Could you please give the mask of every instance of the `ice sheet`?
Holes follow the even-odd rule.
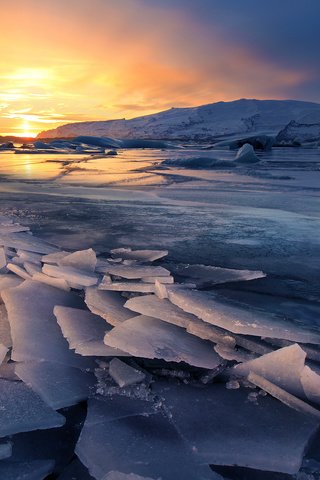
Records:
[[[92,286],[96,284],[98,280],[96,276],[87,272],[73,267],[59,266],[47,264],[44,264],[43,269],[42,268],[43,273],[56,278],[63,279],[69,282],[84,286]]]
[[[0,234],[0,245],[11,247],[28,251],[28,252],[32,252],[46,254],[52,253],[58,251],[57,247],[55,247],[45,242],[26,233],[15,233],[17,234],[6,235]]]
[[[61,266],[66,266],[73,267],[79,269],[83,271],[94,272],[97,262],[96,254],[92,248],[88,249],[74,252],[69,255],[63,256],[64,257],[57,262]]]
[[[106,268],[106,272],[112,275],[119,276],[123,278],[130,279],[139,279],[145,277],[153,277],[157,276],[161,277],[170,276],[170,271],[162,267],[148,266],[134,266],[116,265],[112,265]]]
[[[115,257],[119,257],[123,259],[123,260],[127,259],[131,259],[136,260],[143,262],[151,262],[159,259],[164,257],[168,255],[168,250],[132,250],[129,248],[119,248],[111,250],[112,255]]]

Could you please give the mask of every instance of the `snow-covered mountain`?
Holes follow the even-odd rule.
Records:
[[[283,129],[279,133],[276,138],[276,142],[279,143],[293,144],[318,143],[320,142],[320,117],[319,122],[315,123],[299,123],[293,120]]]
[[[268,100],[242,99],[237,101],[227,102],[220,102],[192,108],[173,108],[169,110],[128,120],[123,119],[117,120],[72,123],[64,125],[52,130],[45,131],[39,134],[38,138],[74,137],[80,135],[106,136],[124,139],[140,138],[147,139],[212,140],[219,136],[235,134],[244,134],[260,132],[276,134],[292,120],[298,121],[302,118],[320,116],[320,104],[308,102],[288,100]]]

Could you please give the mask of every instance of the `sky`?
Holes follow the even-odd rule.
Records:
[[[320,67],[319,56],[320,34],[320,0],[0,0],[1,14],[0,59],[0,134],[29,136],[70,122],[130,118],[176,107],[194,106],[221,101],[229,101],[241,98],[276,99],[297,99],[320,102]]]

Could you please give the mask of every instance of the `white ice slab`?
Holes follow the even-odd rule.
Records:
[[[145,262],[149,261],[151,262],[159,259],[164,257],[168,255],[168,251],[166,250],[162,251],[160,250],[132,250],[129,248],[120,248],[111,250],[112,255],[116,257],[121,257],[123,260],[128,259],[139,260],[137,261]]]
[[[77,269],[73,267],[57,266],[56,265],[44,264],[42,271],[46,274],[53,277],[63,279],[69,282],[85,286],[92,286],[96,284],[98,280],[97,276],[87,272]]]
[[[54,309],[54,313],[64,336],[67,340],[70,348],[75,350],[75,352],[85,356],[89,355],[94,356],[128,356],[128,354],[118,349],[111,348],[104,344],[104,336],[106,332],[111,330],[111,327],[102,317],[95,315],[89,311],[66,307],[56,306]]]
[[[6,267],[7,261],[7,260],[4,248],[2,246],[0,249],[0,269],[1,269],[5,267]]]
[[[58,248],[47,243],[29,234],[25,233],[15,233],[10,235],[4,235],[0,234],[0,245],[28,251],[28,252],[32,252],[46,254],[57,252]]]
[[[320,335],[299,325],[283,320],[281,317],[256,310],[241,307],[234,303],[223,300],[216,294],[167,286],[167,289],[170,301],[184,310],[197,316],[208,323],[224,328],[234,333],[263,337],[280,338],[305,343],[320,344]]]
[[[320,404],[320,376],[309,367],[305,366],[303,370],[300,378],[303,389],[306,396],[308,400],[314,403]]]
[[[194,366],[212,369],[217,367],[221,362],[221,358],[214,352],[211,344],[189,334],[182,329],[174,325],[169,324],[158,319],[146,316],[138,316],[121,323],[105,335],[104,342],[111,347],[118,348],[128,352],[137,357],[150,358],[160,358],[170,362],[184,362]]]
[[[65,423],[65,418],[52,409],[37,395],[27,386],[22,382],[13,382],[0,379],[0,437],[11,435],[21,432],[59,427]]]
[[[136,266],[114,265],[106,268],[106,272],[112,275],[119,276],[123,278],[130,279],[140,279],[144,277],[158,277],[156,276],[163,277],[170,276],[170,271],[162,267],[156,266],[158,267],[150,266],[142,266],[140,265]]]
[[[142,280],[143,282],[150,283],[155,283],[156,281],[162,284],[172,284],[174,283],[174,279],[172,276],[169,276],[165,277],[143,277]]]
[[[75,252],[65,256],[57,262],[61,266],[67,266],[76,268],[81,270],[90,272],[94,272],[97,263],[96,252],[91,248],[89,249]]]
[[[24,362],[22,363],[17,363],[15,367],[15,371],[19,378],[29,386],[35,393],[39,395],[45,403],[55,410],[71,406],[87,399],[95,384],[95,378],[93,374],[82,371],[76,368],[60,364],[48,362]]]
[[[34,281],[25,281],[20,286],[6,290],[2,294],[6,307],[10,324],[13,343],[12,359],[16,361],[22,361],[43,360],[55,362],[86,369],[89,365],[87,360],[71,351],[67,342],[62,335],[60,328],[53,313],[53,309],[55,305],[78,307],[82,305],[80,298],[72,293],[62,291],[50,286]]]
[[[126,282],[116,281],[110,283],[109,279],[104,277],[101,283],[99,284],[98,289],[101,290],[113,291],[120,292],[125,291],[130,292],[151,293],[155,293],[155,285],[151,283],[137,282],[131,282],[133,281]]]
[[[8,263],[7,265],[7,269],[14,273],[25,280],[29,280],[32,278],[27,271],[23,268],[19,266],[12,263]]]
[[[35,272],[32,277],[33,280],[46,284],[65,291],[70,291],[70,287],[68,283],[64,279],[51,277],[41,272]]]
[[[12,346],[12,342],[10,324],[8,319],[8,315],[4,304],[0,304],[0,343],[9,348]]]
[[[6,288],[11,288],[15,287],[19,285],[23,282],[23,279],[13,274],[0,274],[0,300],[2,300],[2,296],[1,295],[3,290],[8,289]]]
[[[70,252],[61,251],[57,251],[57,252],[52,253],[42,256],[42,259],[41,259],[43,263],[54,264],[58,264],[58,262],[62,260],[65,256],[69,256],[70,254]]]
[[[132,298],[125,303],[125,307],[137,313],[148,316],[160,319],[171,324],[187,329],[188,332],[201,338],[210,340],[216,342],[234,346],[235,343],[231,336],[221,331],[217,328],[202,321],[197,317],[184,311],[166,299],[160,299],[154,295],[146,295]]]
[[[118,359],[114,357],[111,361],[109,365],[109,374],[113,379],[121,388],[138,383],[142,382],[145,378],[145,374],[139,370],[136,369],[130,366]]]
[[[30,276],[32,276],[36,273],[41,273],[42,269],[41,264],[37,264],[30,262],[24,262],[23,265],[24,268]]]
[[[128,309],[124,308],[125,300],[118,292],[111,292],[99,290],[95,287],[90,287],[85,289],[85,302],[92,313],[100,316],[106,320],[110,325],[116,325],[132,317],[132,313]]]
[[[42,255],[40,254],[30,252],[19,249],[17,251],[17,255],[25,262],[29,262],[33,263],[40,264],[42,260]]]
[[[6,355],[8,351],[8,347],[7,347],[0,342],[0,365],[1,365],[6,356]]]

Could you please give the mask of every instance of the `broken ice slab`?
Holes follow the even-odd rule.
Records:
[[[7,480],[43,480],[53,471],[54,465],[54,460],[35,460],[28,462],[14,462],[6,461],[0,463],[0,478]]]
[[[142,382],[145,378],[145,374],[139,370],[136,369],[130,366],[118,359],[114,357],[111,361],[109,365],[109,374],[113,379],[121,388],[138,383]]]
[[[0,378],[3,379],[13,381],[19,381],[20,379],[16,376],[15,371],[15,362],[11,362],[9,363],[2,363],[0,366]]]
[[[45,255],[42,256],[41,260],[43,263],[56,264],[60,261],[66,256],[70,255],[71,252],[61,251],[56,251],[56,252]]]
[[[111,292],[99,290],[95,287],[90,287],[85,289],[85,302],[91,312],[104,318],[109,324],[114,326],[132,317],[133,315],[128,309],[124,308],[125,300],[118,292]]]
[[[57,261],[60,266],[66,266],[73,267],[79,269],[83,271],[94,272],[97,263],[96,252],[91,248],[85,250],[77,251],[69,254]]]
[[[8,315],[4,304],[0,304],[0,343],[1,343],[6,347],[10,348],[12,346],[12,342],[10,324],[8,319]]]
[[[47,362],[26,362],[16,364],[15,369],[16,373],[21,380],[30,387],[35,393],[39,395],[45,403],[55,410],[73,405],[87,399],[91,390],[95,384],[95,376],[91,373],[85,372],[70,366]]]
[[[241,349],[230,348],[230,347],[223,345],[219,344],[214,346],[214,349],[220,356],[222,358],[229,361],[244,362],[249,361],[255,359],[257,355],[250,353],[245,350]]]
[[[206,322],[226,329],[232,332],[247,335],[285,339],[305,343],[320,344],[320,334],[296,324],[285,320],[281,317],[258,310],[252,309],[232,302],[228,302],[215,293],[209,292],[203,292],[181,288],[175,288],[167,286],[168,295],[171,302],[189,313],[192,313]]]
[[[40,264],[36,264],[31,262],[24,262],[23,265],[24,268],[30,276],[32,276],[36,273],[40,273],[42,270],[42,268]]]
[[[143,262],[151,262],[162,258],[168,255],[168,250],[131,250],[131,248],[119,248],[111,250],[112,256],[116,257],[120,257],[124,260],[129,259],[137,260]]]
[[[11,274],[0,274],[0,300],[2,300],[2,291],[8,288],[12,288],[18,286],[24,281],[20,278],[15,275]]]
[[[12,455],[12,443],[10,442],[6,442],[4,443],[0,443],[0,460],[8,458]]]
[[[247,378],[249,382],[250,382],[257,386],[277,399],[289,407],[297,411],[307,415],[317,420],[319,426],[320,418],[320,411],[316,409],[307,403],[298,398],[261,376],[253,372],[250,372]]]
[[[170,413],[174,424],[183,437],[203,461],[209,464],[218,465],[246,467],[262,470],[294,474],[299,470],[305,450],[310,440],[318,428],[318,423],[313,419],[288,407],[269,396],[259,397],[258,403],[248,402],[248,389],[228,390],[224,385],[216,383],[197,388],[190,385],[176,385],[165,382],[159,382],[153,385],[153,392],[164,399],[164,405]]]
[[[53,313],[54,306],[58,305],[74,307],[81,307],[83,304],[79,297],[71,293],[62,291],[42,283],[27,280],[17,287],[9,289],[3,292],[2,295],[8,314],[13,342],[12,359],[16,361],[21,361],[44,360],[60,363],[81,368],[86,368],[90,366],[91,362],[69,350],[69,346],[62,334],[59,326]]]
[[[143,277],[142,280],[143,282],[150,283],[155,283],[156,281],[162,284],[172,284],[174,283],[174,279],[172,276],[169,276],[165,277]]]
[[[174,325],[162,321],[158,319],[142,315],[125,321],[117,326],[105,335],[104,341],[106,345],[126,351],[134,356],[153,359],[160,358],[170,362],[183,362],[194,366],[211,369],[216,368],[221,362],[221,358],[214,352],[211,344],[207,342],[189,334],[184,330]]]
[[[150,283],[136,282],[129,281],[127,282],[115,281],[110,283],[108,278],[108,276],[106,280],[104,277],[98,287],[99,290],[116,291],[121,292],[125,291],[130,292],[151,293],[155,293],[155,285]]]
[[[35,264],[40,264],[42,260],[42,255],[40,254],[35,253],[26,251],[19,249],[17,251],[17,255],[25,262],[29,262]]]
[[[44,264],[42,271],[46,274],[53,277],[63,279],[68,282],[74,283],[79,285],[88,286],[92,286],[96,284],[98,280],[97,276],[93,274],[78,269],[73,267],[59,266],[47,264]]]
[[[0,437],[33,430],[60,427],[65,423],[65,418],[52,409],[36,394],[27,386],[22,382],[13,382],[0,379]]]
[[[2,246],[0,249],[0,269],[3,269],[7,264],[7,260],[4,248]]]
[[[40,271],[41,272],[35,272],[32,277],[33,280],[46,284],[65,291],[70,291],[70,287],[68,283],[64,279],[51,277],[45,274]]]
[[[144,414],[144,406],[145,402],[141,402],[141,409],[137,407],[138,400],[135,401],[135,409],[131,408],[131,399],[123,397],[121,401],[122,409],[122,416],[118,415],[114,418],[110,417],[110,406],[114,405],[112,411],[116,408],[118,399],[113,399],[106,402],[94,399],[88,401],[88,414],[76,448],[76,453],[82,463],[87,466],[91,475],[98,480],[108,479],[110,472],[137,475],[150,479],[179,480],[215,480],[221,478],[208,468],[197,464],[197,457],[186,447],[184,442],[170,423],[162,414],[150,413],[150,407],[147,411],[148,415]],[[134,476],[130,478],[125,476],[125,480],[137,480]],[[127,404],[127,413],[125,412]]]
[[[222,343],[230,346],[234,346],[235,342],[231,336],[219,329],[200,320],[196,316],[187,313],[167,300],[165,299],[160,299],[154,295],[146,295],[132,298],[125,303],[125,307],[133,311],[147,316],[156,318],[180,327],[187,329],[188,332],[203,339],[207,339],[217,343]]]
[[[56,306],[54,309],[54,313],[64,336],[68,341],[70,349],[75,349],[75,352],[85,356],[127,356],[130,355],[118,349],[111,348],[104,344],[104,336],[106,332],[111,330],[110,326],[104,319],[99,316],[95,315],[89,311],[66,307]]]
[[[203,265],[193,265],[185,264],[171,265],[170,263],[170,268],[173,274],[186,278],[195,283],[197,287],[201,287],[232,282],[247,281],[255,279],[262,278],[266,276],[262,271],[256,271],[244,270],[230,269],[213,266]]]
[[[0,235],[6,235],[14,233],[23,232],[29,231],[31,229],[28,227],[17,224],[12,224],[10,225],[0,225]]]
[[[30,280],[32,278],[27,272],[25,269],[17,265],[10,263],[7,264],[7,269],[14,273],[20,277],[26,280]]]
[[[170,271],[162,267],[156,266],[143,266],[139,265],[135,266],[117,265],[111,265],[106,268],[106,273],[128,279],[140,279],[144,277],[163,277],[170,276]]]
[[[0,365],[1,365],[6,356],[6,355],[8,351],[8,347],[7,347],[0,342]]]
[[[47,243],[29,234],[25,233],[15,233],[10,235],[4,235],[0,234],[0,245],[14,248],[36,253],[47,254],[52,253],[58,251],[58,248]]]

